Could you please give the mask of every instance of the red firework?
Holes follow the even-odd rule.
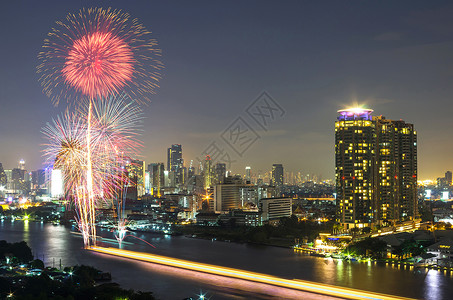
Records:
[[[91,98],[102,97],[106,97],[113,92],[117,93],[132,79],[134,58],[131,48],[122,40],[110,33],[96,32],[90,35],[86,35],[75,41],[71,49],[68,54],[62,73],[66,84],[73,86],[75,90]]]
[[[150,33],[135,19],[131,19],[129,15],[120,11],[111,9],[94,8],[80,10],[78,14],[69,14],[64,21],[58,21],[44,42],[43,49],[38,56],[41,62],[37,68],[44,91],[57,105],[61,98],[71,98],[74,102],[86,97],[92,99],[109,96],[125,91],[133,100],[143,103],[150,100],[150,96],[158,86],[162,64],[158,58],[160,54],[156,41],[150,37]]]

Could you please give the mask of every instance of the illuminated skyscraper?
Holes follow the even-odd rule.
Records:
[[[245,177],[246,182],[250,183],[251,179],[251,168],[250,166],[246,166],[245,169],[246,174]]]
[[[168,147],[167,156],[167,170],[171,173],[170,177],[173,178],[175,182],[171,182],[171,185],[176,187],[177,186],[184,183],[184,174],[183,170],[184,162],[182,156],[182,146],[179,144],[173,144],[169,149]]]
[[[140,197],[144,195],[146,190],[145,187],[145,162],[140,160],[131,160],[126,166],[126,168],[130,182],[130,188],[136,188],[136,197]]]
[[[5,188],[7,183],[7,176],[3,168],[2,163],[0,163],[0,186],[3,188]]]
[[[224,163],[217,163],[215,166],[215,170],[216,184],[223,184],[225,180],[226,174],[226,164]]]
[[[204,184],[204,188],[206,189],[213,186],[214,185],[212,165],[211,157],[208,154],[204,162],[203,168]]]
[[[390,225],[397,221],[411,220],[417,217],[417,152],[416,133],[413,125],[400,121],[387,120],[383,117],[371,117],[372,109],[348,109],[339,111],[340,115],[335,124],[336,181],[337,201],[337,221],[347,229],[355,227],[363,227],[375,225]]]
[[[25,160],[23,159],[22,158],[19,162],[19,169],[24,170],[25,170]]]
[[[447,171],[445,174],[445,178],[448,185],[452,185],[452,173],[451,171]]]
[[[272,171],[271,185],[275,186],[277,194],[279,195],[281,194],[281,190],[283,186],[284,178],[284,169],[282,165],[283,164],[273,164]]]
[[[152,194],[157,197],[160,197],[163,193],[163,189],[165,185],[165,176],[164,163],[154,163],[151,165],[152,169],[152,180],[151,178],[152,184]]]

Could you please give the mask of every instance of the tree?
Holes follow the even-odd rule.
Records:
[[[363,234],[367,234],[371,233],[371,228],[369,227],[364,227],[362,230],[362,232]]]
[[[350,232],[352,235],[354,237],[360,233],[360,228],[356,227],[354,227],[350,229]]]
[[[42,260],[38,259],[36,259],[31,262],[31,267],[34,269],[44,269],[45,267],[45,266]]]
[[[376,258],[382,258],[384,253],[387,248],[387,244],[383,241],[382,241],[377,238],[366,238],[366,239],[353,243],[347,246],[344,252],[354,255],[365,256]]]

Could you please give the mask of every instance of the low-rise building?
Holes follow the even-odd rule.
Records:
[[[261,223],[272,223],[279,222],[280,218],[287,217],[291,217],[292,213],[292,199],[288,197],[289,198],[285,197],[281,198],[264,198],[260,200],[259,205],[259,209],[261,213]]]

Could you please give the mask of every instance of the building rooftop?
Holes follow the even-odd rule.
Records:
[[[371,120],[371,114],[374,110],[365,108],[358,107],[353,107],[355,108],[350,108],[346,109],[338,110],[339,115],[338,120],[358,120],[356,119],[363,120]]]

